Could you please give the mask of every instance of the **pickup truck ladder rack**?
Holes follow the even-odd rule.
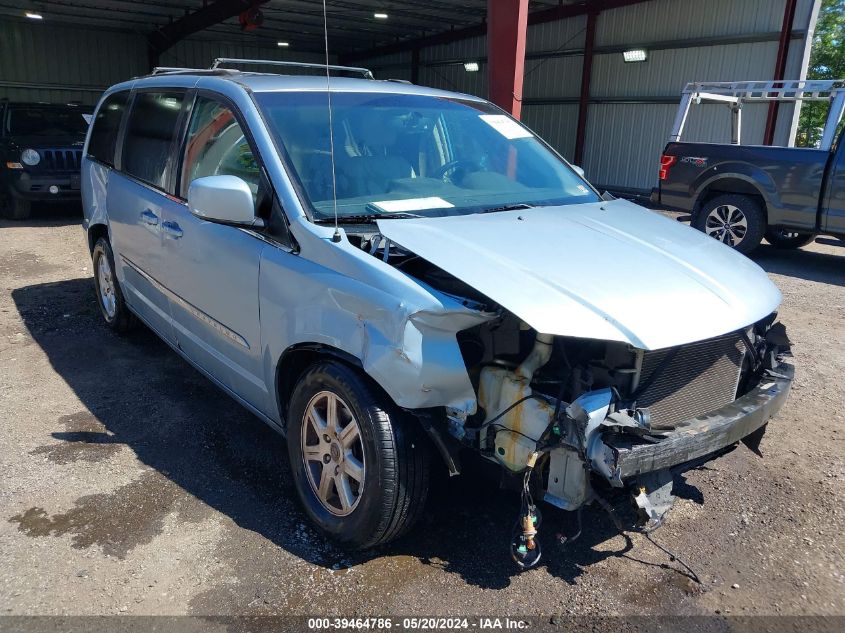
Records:
[[[755,103],[779,101],[788,102],[815,101],[825,101],[831,104],[830,110],[820,148],[829,150],[833,143],[837,126],[845,110],[845,80],[782,80],[775,81],[697,82],[689,83],[683,91],[680,106],[673,125],[670,141],[679,141],[684,128],[691,105],[709,101],[727,104],[732,110],[732,144],[739,144],[741,132],[741,110],[744,103]]]

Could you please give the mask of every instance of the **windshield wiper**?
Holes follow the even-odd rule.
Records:
[[[392,213],[373,213],[349,215],[338,215],[337,220],[338,224],[356,224],[367,223],[382,219],[407,219],[424,217],[416,214],[400,212]],[[334,217],[316,219],[316,222],[320,224],[334,224]]]
[[[526,203],[515,203],[489,208],[483,209],[475,213],[482,214],[500,212],[529,209],[534,208],[534,205]]]

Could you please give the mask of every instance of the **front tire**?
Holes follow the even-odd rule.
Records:
[[[738,194],[723,194],[710,199],[704,204],[696,215],[693,226],[698,229],[740,252],[747,255],[760,245],[766,229],[766,215],[759,201],[750,196]]]
[[[97,300],[100,311],[107,325],[115,331],[122,334],[131,330],[136,322],[134,315],[130,312],[127,306],[115,272],[114,256],[108,240],[101,238],[95,244],[92,254],[92,259]]]
[[[774,247],[780,249],[796,249],[807,245],[815,241],[817,235],[813,233],[803,233],[781,228],[769,228],[765,234],[765,238],[768,243]]]
[[[365,549],[394,540],[410,529],[420,516],[428,494],[430,461],[429,447],[416,422],[394,405],[380,389],[354,369],[339,362],[325,361],[314,365],[305,372],[294,389],[288,410],[288,449],[297,492],[309,518],[332,539],[351,549]]]

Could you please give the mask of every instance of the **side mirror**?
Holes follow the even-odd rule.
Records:
[[[572,169],[581,177],[586,179],[584,170],[581,166],[575,165],[571,165]]]
[[[191,183],[188,192],[188,206],[191,213],[196,216],[210,221],[243,225],[256,225],[255,209],[255,205],[252,192],[248,184],[242,179],[236,176],[228,175],[219,175],[199,178]]]

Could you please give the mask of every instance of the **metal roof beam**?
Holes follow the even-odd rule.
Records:
[[[431,36],[412,39],[393,44],[355,52],[345,55],[342,59],[346,62],[409,51],[417,48],[449,43],[487,34],[487,24],[485,20],[478,24],[461,29],[440,32]],[[584,15],[591,12],[599,12],[641,3],[650,0],[584,0],[574,4],[565,4],[532,12],[528,16],[528,24],[532,25]]]
[[[159,55],[181,40],[199,31],[220,23],[241,13],[251,7],[266,3],[267,0],[217,0],[187,15],[147,35],[151,67],[156,66]]]
[[[92,27],[103,26],[103,22],[110,24],[104,28],[117,30],[138,32],[141,26],[148,26],[150,21],[136,20],[125,17],[121,12],[120,17],[114,17],[107,15],[100,15],[104,12],[99,12],[95,15],[84,15],[80,11],[57,9],[57,5],[50,4],[44,9],[39,9],[40,13],[48,17],[56,17],[60,19],[55,23],[71,23],[83,26]],[[20,7],[0,2],[0,15],[25,21],[24,17],[20,13]],[[140,25],[136,28],[130,25]]]
[[[433,29],[433,23],[442,26],[442,20],[425,22],[395,22],[389,23],[336,13],[328,13],[329,37],[331,41],[334,31],[341,30],[353,31],[359,34],[368,34],[369,40],[393,41],[398,33],[415,32]],[[322,11],[289,11],[274,9],[265,11],[265,16],[271,19],[265,21],[263,28],[269,23],[278,23],[299,24],[314,28],[318,28],[322,39],[323,20]],[[291,20],[288,16],[294,16],[297,20]]]
[[[416,8],[409,10],[393,4],[388,8],[390,20],[381,24],[391,26],[396,24],[395,18],[401,18],[413,22],[435,23],[442,26],[444,20],[442,12],[446,9],[439,9],[428,4],[414,4],[403,2],[401,6],[410,6]],[[349,18],[369,22],[373,21],[374,6],[355,2],[332,0],[328,6],[328,13],[329,17]],[[286,2],[284,8],[273,8],[273,12],[291,12],[295,11],[301,14],[310,14],[319,15],[322,19],[322,9],[321,5],[310,0],[291,0]],[[461,25],[469,25],[476,21],[478,14],[476,10],[461,10],[456,6],[449,9],[449,21]],[[363,14],[359,17],[349,14]]]

